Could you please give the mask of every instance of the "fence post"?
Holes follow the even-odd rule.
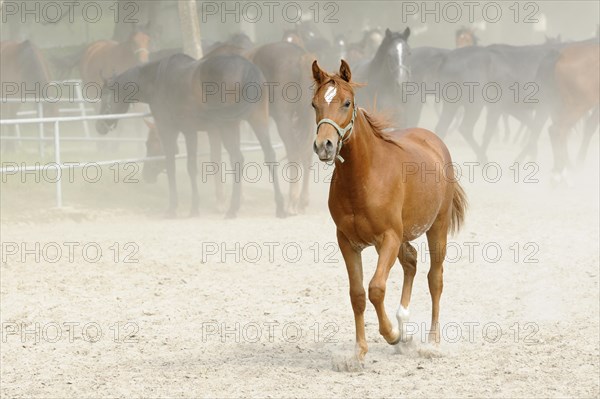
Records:
[[[86,108],[87,104],[84,100],[82,92],[82,87],[83,81],[78,81],[78,83],[76,86],[76,92],[77,100],[79,103],[79,109],[80,111],[82,116],[87,116],[87,113]],[[90,137],[89,125],[88,124],[87,120],[83,120],[83,124],[84,130],[86,137]]]
[[[55,162],[60,171],[60,175],[56,183],[56,202],[57,208],[62,208],[62,173],[60,151],[60,138],[59,125],[59,121],[55,121],[54,126],[54,144],[55,158]]]
[[[38,127],[38,131],[40,139],[39,148],[40,157],[44,157],[45,153],[44,138],[44,123],[39,123]],[[39,119],[44,117],[43,107],[41,101],[37,101],[37,109]]]

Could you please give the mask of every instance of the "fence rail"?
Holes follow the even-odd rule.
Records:
[[[90,137],[88,126],[89,121],[142,118],[151,116],[151,113],[132,113],[105,115],[88,115],[84,103],[88,102],[81,95],[81,91],[77,90],[77,98],[73,99],[55,101],[64,103],[68,102],[80,104],[78,109],[64,109],[65,112],[80,112],[82,116],[69,116],[43,117],[42,99],[35,98],[22,100],[1,98],[0,101],[10,103],[18,102],[23,103],[36,103],[38,118],[0,119],[0,126],[16,126],[19,133],[21,125],[37,124],[39,131],[38,137],[22,137],[20,133],[16,136],[0,136],[1,141],[35,141],[40,143],[40,154],[44,156],[43,142],[54,142],[54,161],[51,167],[56,169],[79,168],[85,167],[87,163],[65,164],[61,162],[61,142],[73,141],[106,142],[140,142],[147,141],[143,138],[125,137]],[[60,130],[60,124],[71,122],[84,122],[85,137],[61,137]],[[157,156],[153,157],[145,157],[87,162],[100,166],[128,163],[135,163],[164,160],[165,156]],[[40,171],[48,169],[50,165],[16,166],[12,165],[0,168],[0,174],[8,174],[12,175],[25,172]],[[58,208],[63,206],[62,186],[61,179],[57,179],[55,186],[55,201]],[[255,151],[262,148],[255,142],[242,141],[243,151]],[[45,137],[44,130],[44,125],[50,123],[54,125],[54,137]],[[180,154],[176,158],[185,158],[186,154]],[[37,111],[24,111],[28,114],[34,113]],[[283,146],[279,144],[274,148],[279,148]],[[209,155],[204,153],[200,155]]]

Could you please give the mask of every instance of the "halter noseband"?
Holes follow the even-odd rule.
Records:
[[[351,120],[345,128],[341,128],[336,122],[330,119],[326,118],[323,119],[318,122],[316,131],[318,135],[319,127],[323,124],[328,124],[334,127],[340,138],[338,141],[338,144],[334,161],[335,163],[335,158],[339,159],[342,164],[344,161],[340,154],[341,149],[344,142],[348,140],[352,133],[353,128],[357,110],[355,99],[353,99],[353,114]],[[344,137],[349,131],[349,134],[344,141]]]

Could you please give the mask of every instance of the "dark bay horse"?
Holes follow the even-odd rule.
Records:
[[[428,282],[432,301],[432,322],[429,342],[440,342],[439,303],[443,285],[443,267],[448,233],[457,231],[463,222],[466,209],[466,196],[454,175],[449,152],[444,143],[432,132],[417,128],[384,132],[385,125],[356,104],[350,68],[343,59],[339,71],[335,76],[322,71],[315,60],[313,64],[313,75],[316,85],[312,102],[316,113],[317,133],[313,149],[323,162],[336,162],[329,193],[329,209],[337,228],[337,239],[346,265],[350,283],[350,295],[356,323],[356,346],[351,369],[363,360],[368,350],[365,334],[364,313],[366,304],[361,255],[363,248],[375,246],[379,255],[375,273],[369,284],[368,296],[377,311],[380,333],[390,345],[409,341],[405,324],[408,320],[411,292],[417,264],[417,252],[410,242],[423,234],[427,235],[431,260]],[[397,313],[398,327],[394,328],[385,311],[384,302],[387,279],[397,257],[405,271],[400,306]]]
[[[83,83],[95,83],[99,85],[103,84],[105,80],[114,75],[119,74],[135,66],[148,62],[149,54],[150,37],[145,33],[140,31],[136,31],[131,34],[127,41],[122,42],[118,42],[110,40],[100,40],[92,43],[85,48],[79,62],[80,73]]]
[[[402,102],[402,90],[404,83],[408,81],[410,74],[409,65],[410,47],[407,42],[410,35],[410,30],[408,26],[403,32],[393,32],[386,28],[384,38],[375,55],[372,59],[355,67],[358,82],[367,83],[366,89],[359,93],[359,100],[364,104],[384,110],[390,113],[391,118],[397,125],[406,125],[406,119]]]
[[[309,198],[310,169],[312,158],[311,144],[312,140],[312,128],[310,112],[310,88],[312,84],[309,68],[315,57],[298,46],[285,42],[276,42],[264,45],[246,54],[249,59],[260,68],[268,82],[274,82],[278,84],[273,92],[274,98],[270,99],[269,113],[275,122],[280,136],[286,149],[287,161],[296,168],[302,176],[302,180],[291,179],[290,188],[287,211],[292,214],[303,211],[308,204]],[[296,88],[288,90],[290,94],[299,89],[298,97],[294,94],[286,95],[285,86]]]
[[[265,155],[265,162],[269,165],[275,165],[276,157],[268,132],[268,97],[262,94],[256,101],[243,94],[246,88],[252,86],[264,87],[264,77],[258,68],[243,57],[235,55],[223,55],[197,60],[183,54],[179,54],[161,60],[132,68],[110,80],[103,90],[101,114],[125,113],[131,102],[141,102],[149,104],[166,158],[166,167],[169,185],[169,201],[168,216],[174,216],[178,204],[175,174],[175,156],[178,152],[177,141],[180,131],[185,136],[187,153],[187,166],[192,189],[191,216],[198,214],[197,159],[197,131],[210,131],[211,152],[220,151],[220,144],[216,148],[211,135],[218,135],[230,156],[231,162],[237,170],[241,170],[244,158],[241,149],[239,123],[245,119],[252,127]],[[235,217],[240,207],[241,187],[241,175],[234,178],[231,203],[226,215],[230,218]],[[276,165],[268,168],[274,186],[277,217],[285,216]],[[98,133],[105,134],[116,126],[117,120],[104,120],[97,123]]]

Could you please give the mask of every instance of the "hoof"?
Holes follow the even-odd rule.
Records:
[[[392,338],[391,341],[387,341],[387,338],[386,341],[391,345],[397,345],[401,340],[401,335],[399,330],[397,329],[399,328],[394,328],[391,333],[392,337],[396,337],[394,338]]]
[[[277,211],[276,209],[276,217],[279,218],[288,218],[286,217],[291,216],[291,214],[282,209],[278,209]]]
[[[175,219],[177,218],[176,211],[171,209],[170,209],[166,211],[163,216],[164,219]]]
[[[339,372],[359,372],[364,370],[364,366],[363,362],[359,360],[358,356],[354,355],[352,357],[344,358],[332,359],[332,370]]]

